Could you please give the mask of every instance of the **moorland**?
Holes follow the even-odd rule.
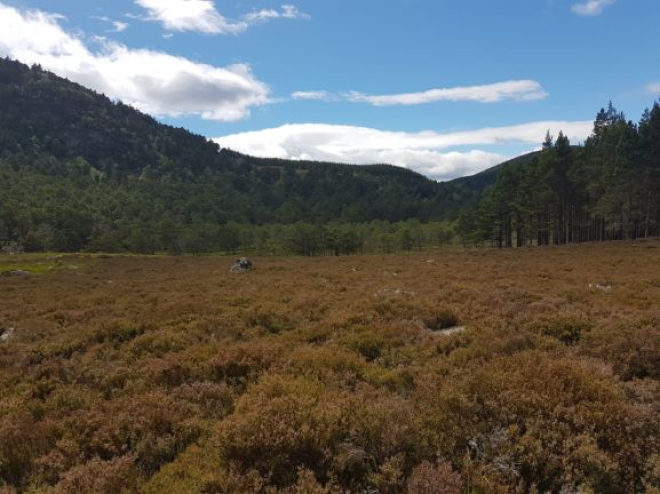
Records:
[[[249,157],[221,147],[204,137],[161,123],[152,117],[40,68],[0,58],[0,439],[0,494],[231,494],[497,494],[660,493],[660,239],[660,101],[633,122],[611,104],[597,112],[592,134],[582,146],[574,146],[564,134],[547,135],[540,151],[524,155],[476,175],[440,183],[409,170],[381,164],[366,166]],[[255,256],[256,270],[234,275],[228,271],[238,252]]]
[[[256,258],[253,272],[229,274],[232,258],[212,256],[183,257],[32,254],[2,257],[0,286],[0,493],[13,493],[375,493],[660,493],[660,264],[660,241],[639,241],[512,249],[437,249],[403,255],[380,256]]]

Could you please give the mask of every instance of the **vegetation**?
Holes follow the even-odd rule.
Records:
[[[132,108],[35,67],[0,58],[0,220],[0,243],[23,245],[27,251],[183,252],[232,251],[238,248],[268,253],[300,253],[308,255],[406,249],[419,240],[405,242],[398,240],[411,227],[404,222],[435,223],[428,229],[447,228],[464,204],[476,203],[482,182],[439,184],[411,171],[388,165],[358,166],[252,158],[227,150],[200,136],[162,124]],[[313,237],[310,245],[296,245],[292,237]],[[426,244],[437,244],[437,235],[424,235]]]
[[[234,252],[239,250],[262,254],[335,255],[405,251],[446,244],[459,235],[464,244],[505,247],[660,237],[660,104],[655,103],[636,125],[611,105],[598,113],[592,135],[583,147],[574,147],[561,132],[556,141],[548,134],[542,151],[524,156],[474,176],[439,184],[408,170],[386,165],[359,166],[253,158],[220,148],[205,138],[162,124],[132,108],[35,67],[4,59],[0,63],[0,184],[0,244],[23,247],[26,251],[172,253]]]
[[[4,256],[3,267],[16,270],[45,265],[38,275],[0,277],[0,348],[0,493],[71,493],[382,493],[393,494],[450,493],[660,493],[660,334],[658,241],[572,245],[561,249],[449,250],[403,255],[308,258],[256,258],[256,270],[236,276],[227,272],[232,259],[217,257],[64,256],[26,255]],[[450,325],[463,326],[464,331],[444,331]]]
[[[381,165],[368,167],[255,159],[223,149],[199,136],[161,124],[135,110],[36,68],[0,59],[0,241],[7,250],[87,252],[63,255],[27,253],[2,256],[0,277],[0,494],[249,494],[485,494],[660,493],[660,292],[659,241],[647,239],[660,234],[660,107],[657,103],[635,126],[611,106],[598,115],[593,135],[583,148],[572,147],[565,136],[547,137],[543,150],[473,177],[440,185],[407,170]],[[641,241],[567,246],[563,249],[473,250],[432,249],[453,241],[453,221],[470,206],[458,223],[465,242],[501,246],[544,245],[647,238]],[[256,260],[256,270],[238,275],[228,273],[230,259],[214,256],[185,257],[108,255],[121,252],[191,254],[239,250],[270,255]],[[407,251],[406,255],[339,256]]]
[[[547,136],[542,150],[531,162],[517,161],[504,165],[499,172],[495,183],[486,193],[476,209],[462,216],[461,227],[466,242],[508,247],[531,245],[557,245],[582,242],[660,237],[660,104],[656,102],[651,109],[646,111],[638,125],[627,119],[611,105],[598,113],[592,135],[582,148],[574,148],[561,132],[554,143],[551,135]]]

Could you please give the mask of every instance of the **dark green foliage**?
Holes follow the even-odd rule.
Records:
[[[466,244],[488,244],[500,247],[535,245],[559,245],[582,242],[646,238],[660,236],[660,104],[655,103],[652,109],[645,112],[639,124],[630,121],[610,103],[607,110],[603,109],[597,114],[593,132],[584,147],[573,147],[561,132],[555,142],[548,133],[541,152],[529,162],[515,161],[502,166],[495,182],[487,191],[476,208],[463,214],[458,224]]]
[[[539,152],[532,152],[510,160],[493,167],[487,169],[474,175],[458,178],[451,182],[460,185],[480,195],[485,188],[494,184],[499,174],[502,169],[511,166],[526,166],[530,164],[534,158],[538,156]]]
[[[164,125],[132,108],[40,69],[2,58],[0,72],[0,245],[20,246],[27,251],[90,251],[152,253],[165,252],[169,254],[250,251],[311,256],[418,250],[452,242],[455,219],[464,243],[505,247],[643,238],[660,235],[660,104],[645,112],[638,125],[628,121],[611,105],[597,114],[593,134],[583,148],[571,146],[565,135],[547,136],[542,149],[476,175],[445,183],[435,182],[409,170],[387,165],[358,166],[248,157],[232,151],[188,131]]]
[[[31,68],[5,58],[0,61],[0,243],[20,244],[27,250],[168,252],[174,254],[186,252],[232,251],[254,247],[256,231],[246,232],[244,225],[296,225],[277,241],[277,248],[305,255],[350,254],[362,250],[364,243],[357,230],[346,225],[382,220],[392,223],[414,219],[427,223],[454,219],[464,204],[475,204],[480,187],[458,183],[437,183],[407,169],[386,165],[358,166],[273,159],[256,159],[222,148],[203,137],[179,128],[164,125],[128,106],[49,73],[36,66]],[[333,223],[320,234],[317,226]],[[400,247],[395,248],[413,248],[411,241]]]

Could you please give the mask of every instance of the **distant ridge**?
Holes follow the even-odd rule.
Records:
[[[299,161],[249,157],[229,150],[219,154],[220,148],[216,143],[186,130],[159,123],[154,118],[120,102],[114,102],[103,95],[35,66],[31,67],[8,59],[0,59],[0,102],[3,110],[0,114],[0,148],[4,153],[32,152],[48,154],[58,159],[83,158],[94,168],[108,176],[140,174],[147,168],[168,168],[167,159],[179,169],[199,174],[204,168],[225,169],[230,161],[259,166],[269,166],[276,162],[279,167],[304,168],[314,166],[323,168],[358,169],[372,175],[396,177],[415,177],[419,180],[434,182],[411,170],[390,165],[350,165],[322,162]],[[444,184],[461,183],[461,178]]]
[[[500,171],[505,167],[510,166],[530,164],[534,158],[539,156],[540,152],[534,151],[503,162],[473,175],[457,178],[449,182],[455,185],[462,186],[470,190],[481,192],[487,187],[494,184]]]

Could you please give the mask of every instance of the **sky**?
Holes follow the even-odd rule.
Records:
[[[596,112],[610,101],[634,121],[660,96],[660,54],[657,27],[660,23],[660,1],[654,0],[173,0],[0,0],[0,55],[38,65],[148,113],[168,124],[189,129],[232,149],[256,156],[329,161],[359,164],[386,163],[407,167],[439,181],[473,174],[510,158],[539,148],[548,130],[555,136],[561,130],[577,145],[590,135]]]

